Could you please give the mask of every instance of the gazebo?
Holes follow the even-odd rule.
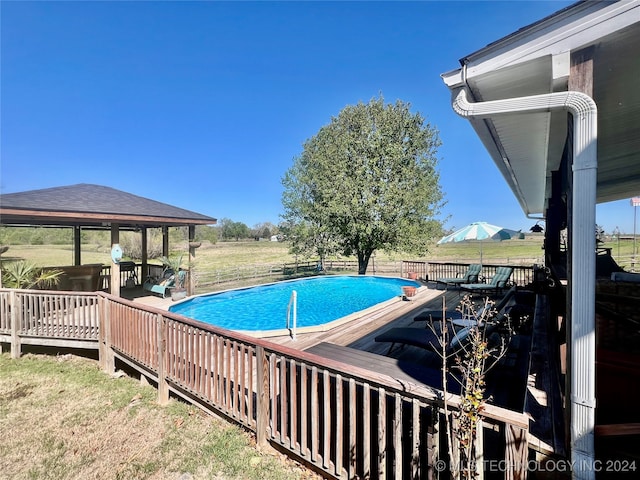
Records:
[[[214,225],[218,220],[208,216],[105,186],[90,184],[78,184],[74,185],[34,190],[0,195],[0,225],[72,227],[74,234],[74,265],[81,265],[81,229],[95,229],[110,230],[112,253],[110,276],[110,292],[115,295],[120,295],[120,268],[118,256],[120,231],[140,231],[142,238],[142,277],[146,277],[148,270],[147,247],[147,233],[149,228],[161,228],[163,237],[162,247],[163,255],[168,255],[169,249],[168,227],[188,227],[189,249],[189,269],[195,253],[196,245],[193,240],[195,235],[195,225]],[[192,276],[189,276],[188,293],[192,293],[194,289]]]

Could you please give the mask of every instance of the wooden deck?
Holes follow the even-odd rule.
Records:
[[[426,328],[425,322],[417,322],[413,319],[425,310],[455,309],[463,296],[455,287],[445,290],[431,282],[422,286],[414,297],[408,300],[399,301],[325,332],[298,334],[295,341],[288,335],[265,338],[268,341],[294,349],[319,353],[325,351],[327,347],[313,348],[319,345],[332,344],[378,355],[369,362],[369,366],[379,366],[387,364],[385,355],[404,364],[439,370],[443,362],[438,354],[418,347],[404,346],[389,351],[390,344],[375,342],[375,337],[392,328],[399,327]],[[530,348],[530,337],[518,335],[513,337],[508,354],[491,374],[488,380],[494,379],[489,389],[496,404],[522,412],[527,381],[527,376]],[[135,297],[134,301],[162,309],[168,309],[173,302],[169,299],[146,295],[144,291],[142,296]],[[441,382],[437,385],[425,381],[422,374],[417,382],[439,387]],[[348,356],[342,359],[347,363],[353,362]],[[395,368],[396,373],[403,368]],[[339,356],[330,358],[340,360]]]
[[[424,310],[440,310],[444,307],[449,310],[454,310],[463,296],[457,289],[440,290],[432,283],[422,287],[417,295],[411,300],[397,303],[371,315],[367,315],[327,332],[313,333],[298,336],[296,342],[288,336],[268,338],[269,340],[289,347],[321,354],[326,353],[331,358],[364,367],[367,359],[369,369],[383,368],[402,378],[406,377],[407,372],[416,372],[415,366],[433,370],[440,370],[443,362],[437,353],[417,347],[409,346],[396,347],[389,353],[390,344],[375,342],[375,337],[394,327],[426,328],[425,321],[418,322],[413,319]],[[523,411],[525,398],[530,355],[531,337],[527,335],[513,335],[508,353],[487,377],[488,390],[494,404],[518,411]],[[409,374],[415,381],[439,388],[441,384],[440,376],[429,381],[429,374]],[[367,354],[358,360],[346,349],[329,349],[327,344],[359,350]],[[387,356],[397,363],[389,362]],[[378,356],[367,356],[374,353]]]
[[[289,335],[266,338],[269,342],[325,356],[348,364],[383,372],[401,380],[407,380],[437,388],[441,387],[441,376],[433,374],[441,368],[442,362],[438,354],[418,347],[406,346],[389,351],[390,344],[375,342],[375,337],[392,328],[399,327],[425,328],[425,323],[413,321],[415,317],[425,310],[453,310],[460,302],[462,294],[454,288],[442,290],[432,282],[423,285],[411,300],[400,301],[325,332],[298,334],[295,342]],[[539,352],[540,346],[548,341],[547,331],[535,331],[537,338],[532,358],[532,335],[521,334],[512,336],[508,353],[487,377],[487,390],[493,404],[521,412],[529,410],[539,419],[530,440],[542,453],[563,453],[562,442],[563,435],[562,428],[558,426],[559,394],[552,382],[558,380],[549,375],[547,354]],[[134,301],[166,310],[174,302],[155,296],[142,295]],[[531,379],[531,367],[538,373],[538,378]]]
[[[447,448],[437,448],[441,439],[437,432],[445,420],[439,405],[441,393],[428,386],[432,379],[419,383],[409,380],[427,372],[416,362],[408,369],[405,362],[329,342],[353,344],[364,342],[377,347],[373,339],[378,332],[399,324],[424,329],[424,322],[414,322],[412,318],[424,309],[432,309],[446,299],[451,305],[458,302],[458,293],[423,287],[416,296],[404,301],[400,299],[330,331],[302,336],[296,343],[287,337],[280,338],[282,344],[204,325],[147,305],[168,306],[170,301],[144,295],[133,302],[105,293],[64,293],[41,291],[0,289],[0,340],[10,343],[12,356],[20,357],[22,343],[51,341],[51,331],[31,333],[26,327],[41,318],[55,320],[63,326],[71,326],[75,315],[69,315],[69,305],[90,299],[93,305],[90,325],[100,325],[99,338],[90,339],[97,347],[101,368],[112,374],[120,361],[158,384],[159,403],[168,401],[170,392],[204,408],[222,415],[254,432],[259,445],[276,444],[293,456],[309,462],[332,478],[371,477],[372,472],[393,471],[394,478],[430,477],[436,461],[447,459]],[[498,461],[506,458],[517,459],[510,471],[513,478],[524,475],[529,421],[524,413],[489,404],[481,412],[483,430],[497,450],[483,449],[483,457]],[[370,358],[360,367],[338,361],[331,352],[324,356],[301,350],[301,343],[308,348],[322,344],[333,350],[353,351],[357,359]],[[451,394],[449,405],[453,412],[461,408],[460,398]],[[381,370],[382,364],[402,369],[391,376]],[[412,359],[411,348],[397,350]],[[422,422],[421,418],[433,419],[436,426]],[[405,381],[399,381],[399,372],[409,376]],[[69,335],[70,329],[63,328],[55,331]],[[435,384],[437,373],[435,369],[430,372]]]

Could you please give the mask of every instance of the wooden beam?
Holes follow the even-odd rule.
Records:
[[[636,435],[640,435],[640,423],[627,423],[625,424],[608,424],[596,425],[595,430],[595,435],[600,437],[605,436],[615,436]]]
[[[111,214],[55,211],[44,211],[1,207],[2,224],[9,224],[26,223],[38,225],[44,224],[55,225],[102,225],[115,222],[124,225],[170,226],[199,225],[213,224],[212,219],[198,219],[152,216],[120,214]]]

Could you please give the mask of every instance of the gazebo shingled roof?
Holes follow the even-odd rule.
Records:
[[[124,226],[141,226],[152,227],[215,224],[217,219],[208,216],[105,186],[89,184],[74,185],[27,191],[0,195],[0,224],[9,225],[49,225],[72,226],[97,226],[104,227],[112,223]]]
[[[168,227],[189,226],[189,239],[193,238],[196,225],[215,224],[218,220],[201,214],[104,186],[89,184],[74,185],[27,191],[0,195],[0,225],[50,226],[73,227],[75,231],[74,239],[75,265],[81,265],[81,251],[80,231],[82,227],[111,230],[112,249],[119,241],[119,231],[123,229],[140,229],[142,233],[143,256],[142,261],[142,277],[146,279],[147,271],[146,242],[146,232],[148,228],[163,227],[163,254],[168,256]],[[110,292],[116,295],[120,294],[120,269],[117,260],[112,260],[111,269]],[[189,270],[196,246],[189,244]],[[195,290],[191,275],[188,286],[189,295]]]

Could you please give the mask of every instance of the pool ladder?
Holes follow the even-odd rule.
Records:
[[[288,304],[287,311],[286,328],[290,330],[291,334],[292,340],[296,341],[297,317],[297,291],[293,290]],[[291,313],[293,312],[292,319],[291,323]]]

